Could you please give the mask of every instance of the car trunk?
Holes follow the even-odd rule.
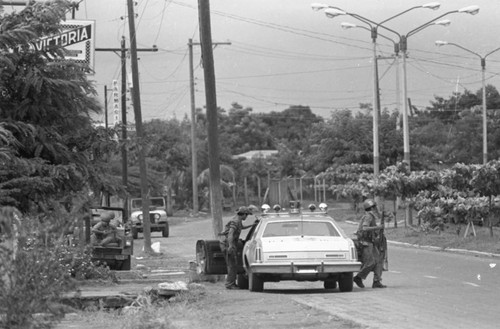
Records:
[[[345,260],[349,258],[349,246],[347,241],[341,237],[304,237],[297,236],[293,237],[282,237],[262,238],[262,248],[265,260],[274,262],[287,261],[304,261],[309,262],[326,261]]]

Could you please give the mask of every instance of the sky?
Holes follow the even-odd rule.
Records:
[[[341,29],[342,22],[364,25],[350,15],[327,18],[323,11],[313,11],[310,6],[315,1],[338,7],[348,13],[359,15],[378,23],[410,8],[432,2],[425,0],[210,0],[212,36],[213,42],[230,42],[230,45],[218,45],[214,50],[214,59],[218,107],[228,110],[234,101],[257,112],[281,111],[293,105],[309,106],[313,112],[326,118],[339,109],[358,109],[360,103],[373,103],[373,50],[370,32],[362,28]],[[407,77],[408,95],[413,105],[424,109],[437,96],[448,98],[454,92],[462,92],[466,89],[475,92],[482,88],[480,57],[500,47],[500,2],[496,0],[441,0],[439,10],[416,8],[385,23],[386,27],[402,35],[446,13],[471,5],[480,6],[478,15],[454,13],[442,17],[451,21],[449,26],[430,26],[408,37]],[[158,46],[159,52],[139,52],[139,65],[141,104],[143,120],[190,117],[190,102],[188,40],[199,41],[198,0],[137,0],[135,6],[138,49]],[[96,29],[95,48],[119,47],[122,36],[130,43],[127,16],[127,0],[83,0],[75,16],[78,20],[94,20]],[[401,106],[402,65],[394,60],[393,43],[400,37],[386,30],[379,29],[380,33],[392,40],[377,38],[377,54],[383,57],[379,62],[381,107],[391,111]],[[88,78],[94,80],[100,101],[104,104],[104,88],[111,88],[113,79],[120,81],[120,57],[112,52],[95,52],[95,74]],[[204,107],[206,100],[200,46],[194,45],[195,107]],[[486,83],[500,88],[500,51],[486,57]],[[472,54],[454,46],[436,47],[436,39],[458,44],[476,53]],[[128,113],[129,121],[133,121],[133,113]]]

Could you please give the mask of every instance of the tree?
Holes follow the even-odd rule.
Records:
[[[106,147],[97,141],[103,132],[96,129],[92,124],[91,115],[100,111],[93,86],[87,79],[86,72],[89,67],[64,59],[64,49],[56,45],[40,50],[31,45],[36,39],[59,33],[59,24],[70,7],[70,1],[59,0],[49,3],[35,3],[18,12],[7,14],[1,13],[0,47],[0,118],[5,137],[0,140],[0,148],[8,149],[9,161],[1,159],[0,192],[3,196],[1,203],[18,207],[22,211],[41,208],[52,200],[63,201],[73,193],[92,188],[103,189],[102,181],[115,183],[103,178],[103,154],[99,153],[96,158],[94,151],[111,150],[113,142],[109,139]]]

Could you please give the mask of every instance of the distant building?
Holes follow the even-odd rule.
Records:
[[[255,158],[265,158],[278,154],[278,150],[252,150],[254,151],[249,151],[244,153],[232,156],[233,159],[246,158],[244,159],[249,160]]]

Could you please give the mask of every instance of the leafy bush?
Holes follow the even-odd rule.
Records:
[[[8,236],[4,235],[6,241],[13,242],[9,244],[3,243],[0,249],[0,273],[2,278],[0,282],[0,328],[49,328],[52,324],[63,316],[63,308],[59,304],[59,300],[64,293],[75,288],[77,279],[104,279],[108,280],[114,278],[109,268],[92,263],[90,250],[77,247],[69,244],[66,236],[40,220],[41,217],[26,217],[19,221],[13,222],[10,217],[18,216],[19,212],[0,211],[0,215],[3,222],[13,227],[17,234]],[[33,316],[38,313],[49,315],[45,317]]]

